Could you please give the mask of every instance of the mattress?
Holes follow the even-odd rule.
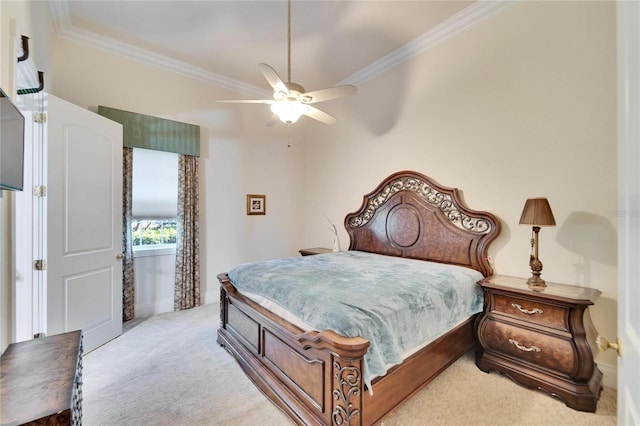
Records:
[[[482,310],[484,294],[476,283],[484,277],[480,272],[464,267],[355,251],[341,252],[247,263],[229,270],[229,278],[239,292],[279,316],[304,330],[330,330],[347,337],[362,337],[370,341],[370,347],[365,357],[364,380],[370,390],[373,378],[386,374],[389,368],[400,363],[407,357]]]

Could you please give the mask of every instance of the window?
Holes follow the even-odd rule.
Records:
[[[132,222],[132,231],[133,247],[152,246],[176,245],[177,227],[176,219],[160,220],[156,220],[134,219]]]
[[[132,224],[133,250],[164,248],[175,247],[177,234],[177,220],[178,154],[160,151],[134,148],[133,153]]]

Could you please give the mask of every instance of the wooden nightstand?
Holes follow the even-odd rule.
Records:
[[[534,290],[528,286],[525,279],[502,276],[492,276],[479,282],[484,291],[484,311],[476,320],[476,332],[480,347],[477,352],[476,365],[485,372],[494,371],[504,374],[525,387],[542,390],[560,399],[568,406],[577,410],[595,412],[602,387],[602,374],[594,362],[596,332],[589,315],[588,308],[600,296],[600,290],[550,283],[541,290]]]
[[[329,253],[333,252],[331,249],[319,247],[314,247],[316,248],[311,248],[303,249],[299,250],[300,254],[303,256],[313,255]]]

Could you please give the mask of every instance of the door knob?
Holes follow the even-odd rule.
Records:
[[[618,356],[622,356],[622,346],[621,342],[619,338],[616,339],[616,342],[610,342],[605,336],[598,335],[596,339],[596,344],[601,352],[603,352],[609,349],[613,349],[617,352]]]
[[[117,254],[116,255],[116,259],[121,260],[125,258],[125,255],[123,253],[119,253]]]

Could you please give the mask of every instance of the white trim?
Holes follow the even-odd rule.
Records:
[[[184,62],[143,49],[75,27],[70,20],[67,0],[50,0],[49,3],[56,31],[59,36],[73,41],[80,42],[179,74],[230,90],[261,98],[270,97],[271,92],[249,84],[211,72]],[[469,28],[513,4],[517,0],[505,0],[503,1],[478,1],[408,43],[358,71],[337,84],[360,84],[424,52],[439,43]]]
[[[260,97],[271,97],[270,91],[223,76],[166,56],[162,55],[85,30],[73,26],[69,17],[68,5],[66,0],[50,0],[49,3],[58,36],[70,40],[87,44],[100,49],[114,53],[173,72],[233,91],[244,93],[248,95]]]
[[[151,316],[163,313],[172,312],[174,311],[174,299],[164,299],[148,303],[144,303],[136,304],[134,309],[136,318],[142,318]]]
[[[15,209],[14,226],[16,238],[14,255],[15,281],[14,295],[15,329],[14,341],[18,342],[32,339],[38,331],[38,304],[33,302],[38,300],[38,287],[37,274],[42,272],[34,272],[34,260],[39,259],[37,247],[37,229],[33,228],[37,221],[37,211],[34,207],[34,197],[31,190],[35,185],[34,180],[35,170],[39,170],[35,153],[33,151],[36,138],[33,133],[32,111],[20,109],[25,118],[24,147],[24,191],[14,193]]]
[[[175,255],[176,251],[176,244],[162,244],[164,245],[151,246],[133,247],[133,258],[145,257],[160,256],[171,255]]]
[[[601,363],[596,364],[600,370],[603,374],[602,385],[605,387],[613,389],[617,389],[617,382],[618,384],[617,376],[617,367],[607,364]]]
[[[640,363],[640,320],[636,312],[638,304],[637,293],[630,289],[637,285],[640,278],[640,268],[638,261],[640,250],[637,239],[640,226],[640,183],[638,169],[640,165],[640,4],[636,1],[617,1],[617,51],[618,161],[618,306],[617,323],[622,355],[618,359],[618,383],[617,420],[620,425],[640,425],[640,388],[636,385]]]
[[[40,93],[20,96],[17,105],[25,117],[25,126],[24,191],[15,193],[15,235],[21,237],[16,239],[15,261],[14,265],[16,274],[15,289],[15,330],[14,341],[31,340],[35,334],[46,333],[46,272],[34,270],[33,264],[36,259],[46,259],[46,238],[43,227],[46,220],[46,198],[34,196],[32,189],[39,185],[46,186],[46,161],[42,158],[46,157],[44,134],[46,125],[35,123],[33,119],[34,113],[42,112],[44,93]]]
[[[469,28],[513,4],[515,0],[505,1],[478,1],[442,22],[430,30],[424,33],[405,45],[386,55],[341,81],[338,85],[349,84],[360,84],[412,58],[421,54],[441,42]]]
[[[51,12],[56,33],[61,34],[66,28],[70,28],[72,26],[69,13],[67,1],[60,1],[50,0],[49,3],[50,12]]]

